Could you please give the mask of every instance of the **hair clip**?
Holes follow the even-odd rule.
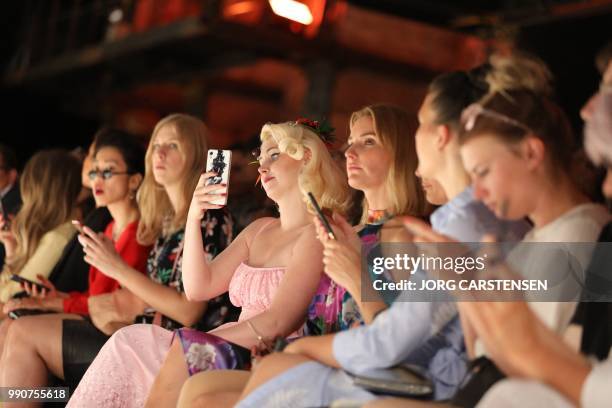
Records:
[[[477,119],[482,115],[492,118],[519,128],[527,132],[532,132],[530,128],[522,123],[504,114],[485,108],[478,103],[473,103],[463,110],[461,117],[461,119],[465,131],[471,131],[474,127]]]
[[[293,122],[289,122],[289,126],[296,126],[301,125],[307,127],[315,133],[323,142],[329,149],[335,141],[335,137],[334,133],[335,129],[331,125],[326,119],[322,121],[311,120],[306,118],[300,118]]]

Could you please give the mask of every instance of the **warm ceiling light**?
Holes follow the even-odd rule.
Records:
[[[227,17],[234,16],[251,12],[255,10],[255,6],[253,0],[243,0],[245,1],[240,1],[232,4],[227,7],[224,11],[224,16]]]
[[[269,0],[269,3],[274,13],[285,18],[298,22],[305,25],[310,25],[313,21],[313,17],[311,12],[307,5],[294,0]]]

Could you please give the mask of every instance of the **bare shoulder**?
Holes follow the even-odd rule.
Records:
[[[317,237],[316,230],[314,224],[310,224],[303,227],[295,241],[296,245],[294,246],[294,250],[299,247],[300,248],[304,248],[309,246],[313,246],[318,247],[320,243]]]
[[[259,232],[269,224],[273,224],[275,222],[279,222],[278,218],[272,217],[263,217],[255,220],[243,229],[237,237],[236,240],[243,239],[248,243],[252,241]]]
[[[273,221],[279,222],[278,218],[272,217],[263,217],[255,220],[248,225],[242,232],[246,235],[256,234],[258,232],[264,227],[268,224],[275,222]]]
[[[316,229],[314,224],[311,223],[303,227],[303,229],[300,234],[300,238],[302,238],[307,239],[312,238],[316,239]]]

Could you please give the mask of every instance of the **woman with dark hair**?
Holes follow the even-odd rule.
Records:
[[[89,288],[83,292],[58,292],[52,283],[43,277],[38,278],[50,289],[41,291],[26,283],[24,287],[31,297],[11,300],[4,307],[5,312],[21,309],[37,309],[51,313],[38,316],[22,317],[10,326],[7,336],[7,354],[3,355],[3,366],[10,370],[11,376],[20,377],[22,369],[35,379],[46,377],[48,366],[55,375],[63,378],[74,370],[82,357],[81,347],[98,338],[106,339],[87,318],[90,314],[88,303],[90,298],[117,290],[120,286],[116,280],[109,278],[93,266],[89,270]],[[97,207],[107,207],[113,219],[106,227],[104,235],[113,242],[117,252],[126,263],[143,273],[149,248],[136,241],[136,233],[140,216],[135,197],[144,173],[144,150],[133,137],[120,131],[108,129],[97,135],[93,166],[89,174]],[[14,361],[7,356],[16,356],[18,363]],[[27,334],[27,338],[22,338],[20,334]],[[33,365],[22,364],[24,360]]]

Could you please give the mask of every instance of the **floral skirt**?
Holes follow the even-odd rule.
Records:
[[[202,371],[235,369],[245,370],[249,370],[251,366],[251,354],[249,350],[238,345],[229,342],[215,335],[188,328],[183,328],[176,331],[176,334],[180,340],[190,376],[198,373]]]

